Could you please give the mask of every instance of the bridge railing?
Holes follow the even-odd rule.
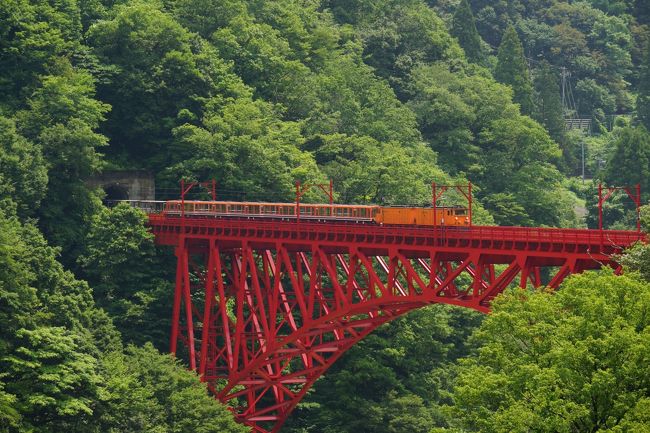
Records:
[[[605,245],[627,247],[637,241],[646,239],[644,235],[635,231],[582,229],[493,226],[451,227],[444,226],[434,227],[389,226],[346,224],[334,222],[327,225],[327,232],[342,235],[368,234],[397,237],[412,237],[416,238],[431,237],[462,240],[484,241],[524,242],[555,243],[593,245]],[[244,229],[253,229],[271,232],[278,231],[288,231],[301,233],[306,236],[323,234],[323,224],[304,222],[299,223],[256,220],[254,226],[249,220],[230,219],[191,218],[191,227],[218,227],[231,230]],[[150,222],[158,225],[179,226],[182,218],[175,216],[150,215]]]

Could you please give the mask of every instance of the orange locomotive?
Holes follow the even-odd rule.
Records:
[[[264,218],[286,220],[297,219],[298,211],[300,220],[360,222],[391,225],[450,226],[471,226],[470,216],[466,208],[458,207],[421,208],[415,207],[386,207],[362,205],[287,203],[241,202],[205,201],[190,201],[172,200],[165,203],[163,214],[174,216],[214,217],[223,218]]]

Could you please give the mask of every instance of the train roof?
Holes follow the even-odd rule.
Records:
[[[381,207],[382,208],[411,209],[433,208],[432,205],[423,206],[413,205],[386,205],[388,206],[374,205],[346,204],[312,203],[307,203],[301,202],[300,206],[328,206],[340,208],[354,207],[357,208],[369,208],[369,209]],[[289,206],[295,206],[296,202],[264,202],[252,201],[248,202],[238,201],[223,201],[201,200],[184,200],[187,203],[212,203],[219,204],[242,205]],[[458,205],[451,206],[437,206],[437,209],[465,209],[466,207]],[[175,200],[169,200],[166,202],[177,203],[181,203],[183,200],[177,199]]]
[[[296,202],[258,202],[222,201],[191,200],[184,200],[185,203],[203,203],[210,204],[208,203],[223,204],[250,205],[288,206],[295,206]],[[313,203],[300,202],[300,206],[327,206],[343,208],[345,207],[366,208],[376,208],[380,206],[376,205],[368,205],[346,204]],[[179,203],[183,201],[178,199],[176,200],[169,200],[166,202]]]

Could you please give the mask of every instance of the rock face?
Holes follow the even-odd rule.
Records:
[[[149,171],[135,170],[127,171],[108,171],[92,177],[85,182],[91,188],[101,187],[106,193],[105,201],[124,200],[155,200],[155,182],[153,174]]]

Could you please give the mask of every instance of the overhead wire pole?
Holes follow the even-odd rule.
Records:
[[[177,257],[177,270],[174,295],[172,318],[172,327],[170,341],[170,351],[175,357],[177,350],[177,345],[179,338],[181,338],[180,316],[181,312],[181,303],[185,304],[185,317],[187,329],[187,346],[189,350],[190,366],[191,370],[196,370],[196,356],[194,342],[194,334],[189,273],[189,265],[188,248],[185,235],[187,231],[186,206],[186,195],[196,186],[200,186],[209,190],[212,200],[216,202],[216,179],[206,182],[191,182],[187,183],[183,178],[180,182],[181,203],[181,207],[180,211],[181,221],[180,225],[181,229],[175,253]]]
[[[300,201],[303,195],[306,194],[309,189],[313,187],[316,187],[323,191],[328,197],[331,213],[333,210],[333,181],[330,179],[328,184],[311,184],[307,183],[302,185],[300,181],[296,181],[295,185],[296,189],[296,218],[297,222],[300,222]]]
[[[472,227],[472,208],[473,204],[472,189],[472,184],[470,181],[465,185],[438,185],[434,182],[432,182],[432,196],[433,218],[433,222],[434,232],[437,238],[438,225],[437,216],[437,202],[449,188],[453,188],[462,194],[466,198],[468,205],[468,225]],[[444,217],[441,222],[440,226],[444,227]]]
[[[604,241],[603,234],[603,204],[617,191],[624,191],[633,202],[635,205],[635,209],[637,217],[636,226],[637,234],[641,232],[640,216],[641,198],[641,190],[639,182],[634,187],[634,194],[630,186],[618,187],[606,187],[607,191],[605,195],[602,194],[604,189],[602,183],[599,183],[598,190],[598,204],[599,226],[598,225],[602,245]]]
[[[585,144],[584,140],[581,140],[581,158],[582,178],[582,182],[584,185],[585,181]]]

